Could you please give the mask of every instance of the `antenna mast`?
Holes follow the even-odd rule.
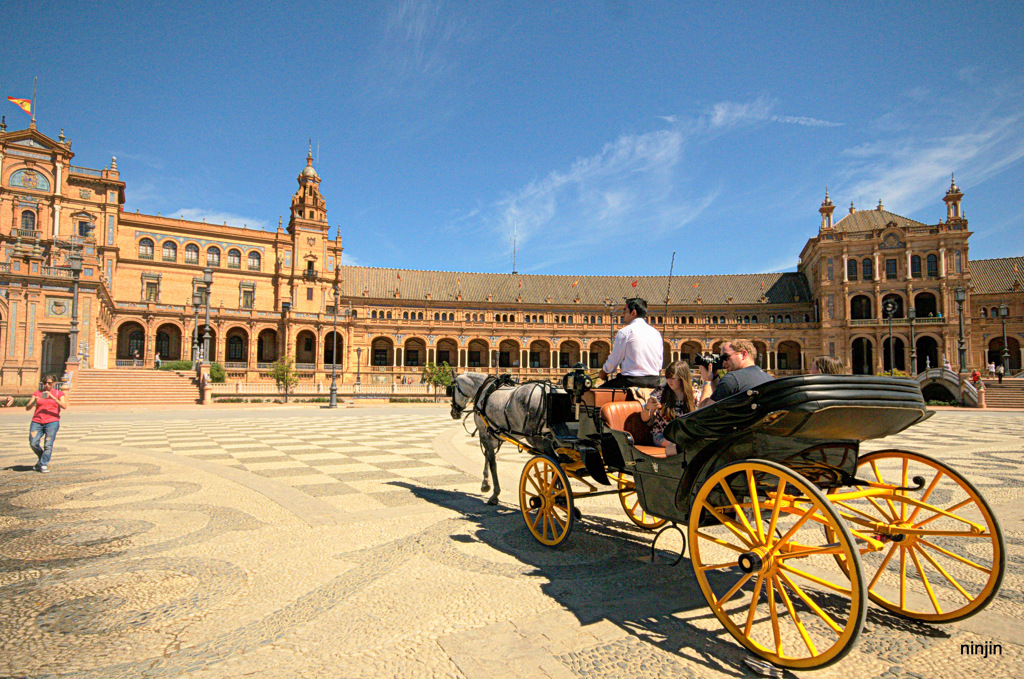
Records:
[[[665,332],[669,313],[669,305],[671,288],[672,278],[674,270],[674,260],[676,255],[676,251],[673,251],[670,267],[670,271],[667,286],[665,302],[665,319],[663,323],[663,333]]]

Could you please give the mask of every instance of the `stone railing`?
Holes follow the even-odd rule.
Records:
[[[73,278],[72,270],[61,267],[55,267],[44,266],[40,267],[41,275],[46,276],[60,278]]]
[[[89,176],[101,178],[103,177],[103,171],[79,166],[73,166],[69,166],[69,173]]]

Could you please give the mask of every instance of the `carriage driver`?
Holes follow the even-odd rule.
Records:
[[[624,317],[627,325],[617,332],[612,352],[599,374],[601,378],[607,380],[600,388],[621,388],[630,387],[653,388],[659,386],[664,352],[662,334],[646,322],[647,304],[645,300],[640,298],[627,298],[625,302]],[[621,373],[609,380],[609,375],[621,366]]]
[[[721,378],[711,394],[700,401],[698,408],[703,408],[737,393],[744,392],[774,379],[754,363],[757,356],[756,349],[750,341],[743,339],[736,339],[725,342],[722,346],[720,354],[727,374]],[[701,379],[709,385],[713,377],[709,366],[700,365]]]

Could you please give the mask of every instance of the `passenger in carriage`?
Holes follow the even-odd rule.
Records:
[[[774,379],[755,364],[757,353],[752,343],[745,339],[734,339],[723,344],[721,351],[722,362],[727,374],[720,379],[711,396],[700,403],[699,408],[704,408],[735,394],[749,390]],[[710,382],[713,376],[709,367],[700,365],[701,378],[706,382]]]
[[[822,355],[814,358],[810,364],[809,369],[809,374],[845,374],[845,367],[843,363],[839,358],[829,355]]]
[[[630,298],[625,301],[624,317],[627,325],[617,332],[612,351],[599,374],[602,379],[607,380],[601,388],[621,388],[630,387],[653,388],[659,386],[664,347],[661,333],[646,322],[647,304],[645,300],[640,298]],[[621,373],[613,378],[609,378],[621,365]]]
[[[672,420],[696,409],[695,399],[689,365],[683,361],[672,361],[665,370],[666,384],[657,388],[652,392],[641,413],[641,419],[647,423],[655,445],[665,448],[667,456],[675,455],[677,451],[674,443],[665,439],[664,432],[666,425]]]

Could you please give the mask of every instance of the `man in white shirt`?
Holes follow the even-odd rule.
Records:
[[[647,302],[640,298],[630,298],[625,301],[624,318],[627,325],[618,331],[611,354],[600,372],[600,377],[608,381],[602,387],[615,388],[634,387],[653,388],[659,385],[664,353],[664,347],[661,333],[646,322],[647,310]],[[620,374],[609,380],[609,376],[622,366]]]

